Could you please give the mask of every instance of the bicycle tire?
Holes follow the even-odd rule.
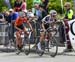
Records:
[[[55,57],[57,55],[58,49],[58,45],[57,41],[55,37],[51,37],[53,38],[49,40],[49,46],[48,50],[49,48],[49,53],[51,57]],[[54,46],[55,50],[54,52],[51,50]]]
[[[28,38],[24,38],[24,44],[23,42],[24,46],[24,51],[25,55],[29,55],[30,51],[30,43]],[[26,44],[26,42],[27,42],[27,43]],[[27,48],[26,49],[26,47],[27,47]]]

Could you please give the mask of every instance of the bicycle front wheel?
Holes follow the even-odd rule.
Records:
[[[30,42],[28,38],[25,38],[24,41],[23,45],[24,43],[24,53],[27,55],[29,55],[30,51]]]
[[[49,47],[48,51],[51,57],[55,57],[57,54],[58,50],[58,46],[57,41],[55,37],[53,37],[49,40],[49,44],[48,47]]]

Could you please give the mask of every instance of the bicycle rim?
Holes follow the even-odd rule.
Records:
[[[49,44],[48,48],[49,46],[48,50],[49,48],[49,53],[51,57],[55,57],[57,55],[58,49],[57,41],[55,37],[54,36],[51,40],[50,38]]]
[[[29,55],[30,51],[30,41],[29,43],[28,38],[24,43],[24,53],[27,55]]]

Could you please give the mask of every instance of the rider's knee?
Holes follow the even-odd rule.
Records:
[[[17,39],[21,39],[21,37],[20,33],[16,33],[16,37]]]
[[[40,36],[44,36],[45,34],[46,33],[42,32],[41,31]]]

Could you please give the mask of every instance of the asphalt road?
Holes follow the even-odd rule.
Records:
[[[35,53],[31,53],[27,56],[23,53],[19,54],[21,55],[16,55],[16,53],[14,52],[7,53],[5,52],[0,52],[0,62],[75,62],[75,53],[74,52],[68,53],[62,53],[65,48],[63,47],[59,47],[58,55],[57,56],[53,58],[51,57],[47,54],[45,54],[41,57],[39,56]]]

